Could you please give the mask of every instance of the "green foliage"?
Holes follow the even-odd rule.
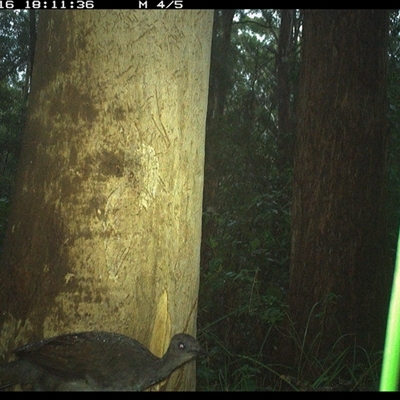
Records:
[[[279,144],[277,77],[276,63],[280,18],[277,10],[261,10],[257,13],[238,9],[233,24],[229,62],[231,73],[230,86],[225,105],[224,117],[214,122],[207,132],[213,139],[215,180],[219,182],[215,202],[216,206],[204,213],[202,265],[198,321],[200,341],[207,343],[211,356],[199,364],[198,389],[203,390],[280,390],[354,390],[377,389],[381,358],[379,349],[371,354],[355,345],[343,347],[343,338],[338,339],[337,347],[322,358],[312,357],[304,346],[304,337],[300,337],[293,326],[292,340],[302,357],[300,366],[273,366],[275,346],[282,334],[280,328],[287,315],[287,299],[290,253],[291,162],[286,163],[283,170],[277,161],[284,155]],[[400,214],[400,165],[398,161],[400,152],[400,69],[399,21],[397,12],[392,15],[389,75],[390,130],[388,185],[388,214],[394,249]],[[299,66],[299,51],[297,46],[290,58],[289,74],[293,111],[295,107]],[[303,382],[303,371],[311,366],[318,371],[319,378],[312,382]],[[290,372],[288,376],[278,374],[283,369]],[[290,132],[289,140],[294,142],[295,132]],[[336,300],[334,295],[326,301]]]
[[[275,72],[276,68],[276,34],[279,29],[277,12],[263,9],[262,13],[253,15],[239,10],[234,21],[232,33],[232,47],[230,52],[231,86],[226,100],[224,117],[218,121],[213,121],[212,132],[206,132],[215,138],[213,150],[217,155],[214,166],[218,180],[218,189],[215,196],[216,209],[204,214],[203,226],[207,234],[204,238],[198,321],[201,336],[213,351],[211,357],[199,367],[198,389],[255,390],[265,387],[265,371],[257,362],[264,366],[273,351],[274,340],[271,333],[282,320],[286,311],[286,298],[285,289],[287,285],[289,253],[291,170],[280,171],[276,163],[279,153],[277,142],[277,104]]]
[[[6,78],[9,83],[16,84],[23,81],[23,75],[26,69],[26,65],[28,58],[29,32],[29,22],[26,11],[15,10],[0,10],[0,57],[1,61],[0,66],[0,81],[2,81]]]
[[[388,318],[386,337],[385,341],[384,356],[380,385],[380,391],[395,391],[399,388],[400,368],[400,287],[400,235],[399,235],[397,247],[395,269]]]
[[[18,158],[21,146],[22,132],[25,118],[26,102],[26,86],[25,73],[28,57],[29,31],[29,22],[26,16],[27,12],[2,10],[0,14],[0,134],[0,249],[3,242],[7,221],[10,200]]]
[[[382,351],[374,351],[369,353],[355,343],[351,345],[346,344],[350,335],[344,335],[339,337],[328,353],[321,357],[316,356],[317,352],[310,348],[305,348],[306,336],[309,334],[307,325],[303,334],[299,334],[294,324],[290,322],[291,339],[295,344],[296,351],[299,355],[298,359],[299,361],[294,370],[297,388],[301,390],[347,391],[364,390],[377,390],[381,365],[382,355]],[[313,382],[307,382],[302,379],[305,370],[314,370],[317,377]],[[326,297],[326,307],[330,302],[334,302],[337,296],[332,293]],[[321,335],[320,331],[312,341],[312,346],[318,346],[320,334]],[[315,304],[310,313],[308,320],[310,322],[317,304]],[[320,319],[321,315],[316,314],[315,317]]]
[[[369,353],[355,343],[354,346],[342,345],[345,340],[345,336],[340,337],[329,353],[323,357],[318,358],[314,356],[314,352],[308,350],[304,347],[305,337],[300,335],[293,324],[291,324],[292,339],[296,346],[297,353],[302,354],[301,361],[298,365],[291,367],[263,362],[263,346],[276,335],[272,329],[268,330],[263,341],[259,343],[258,351],[251,353],[246,349],[239,353],[234,353],[231,347],[227,346],[227,340],[222,340],[217,336],[212,334],[209,326],[207,332],[202,332],[200,340],[214,345],[208,349],[210,354],[208,358],[200,360],[198,364],[198,390],[244,391],[268,390],[277,391],[364,391],[377,390],[378,386],[382,359],[382,351],[373,351]],[[318,377],[312,382],[303,379],[304,371],[307,367],[318,371]],[[279,305],[279,320],[286,311],[284,304]],[[222,319],[215,324],[223,323]],[[243,314],[238,317],[243,318]]]

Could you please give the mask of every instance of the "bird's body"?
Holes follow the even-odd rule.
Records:
[[[0,365],[0,386],[9,386],[14,384],[31,385],[34,390],[128,390],[137,391],[142,390],[165,379],[178,367],[195,358],[202,350],[196,339],[186,334],[178,334],[173,337],[166,353],[162,358],[157,357],[137,341],[124,335],[108,332],[98,332],[94,331],[66,334],[26,345],[16,350],[17,360],[7,364]]]

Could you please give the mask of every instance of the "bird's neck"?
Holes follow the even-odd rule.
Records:
[[[166,354],[165,356],[156,361],[155,365],[151,367],[154,372],[151,381],[147,386],[148,387],[156,383],[156,382],[160,382],[164,380],[176,369],[181,365],[182,365],[182,361],[176,359],[172,357],[170,357]]]
[[[161,358],[157,361],[157,369],[159,372],[158,376],[162,379],[164,379],[170,375],[173,371],[181,365],[182,365],[182,360],[176,359],[173,357],[168,357],[168,354]]]

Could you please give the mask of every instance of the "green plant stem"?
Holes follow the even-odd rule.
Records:
[[[399,376],[400,352],[400,234],[399,234],[396,259],[394,278],[391,296],[391,300],[389,310],[383,361],[382,372],[380,384],[380,391],[393,391],[397,390]]]

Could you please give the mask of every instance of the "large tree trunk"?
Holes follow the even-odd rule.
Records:
[[[218,139],[221,134],[221,121],[224,113],[226,98],[230,84],[231,67],[229,63],[230,58],[231,36],[233,19],[236,10],[220,10],[215,12],[213,31],[212,51],[211,55],[212,59],[210,77],[207,118],[206,155],[205,163],[204,206],[205,210],[209,209],[216,211],[217,207],[216,198],[218,187],[218,160],[219,154],[218,143]]]
[[[301,340],[306,336],[304,350],[314,355],[327,355],[341,336],[347,335],[350,341],[370,348],[375,341],[381,339],[386,315],[384,278],[388,271],[388,262],[386,249],[387,239],[384,220],[384,197],[386,137],[386,69],[388,25],[388,11],[341,10],[337,11],[306,11],[304,16],[302,58],[298,113],[298,133],[295,156],[290,287],[290,314]],[[293,353],[288,358],[293,359]]]
[[[280,173],[284,174],[288,167],[292,167],[293,152],[292,148],[293,128],[293,122],[292,101],[293,91],[291,88],[290,74],[289,73],[290,62],[294,62],[293,55],[297,39],[293,34],[296,15],[295,10],[283,9],[280,12],[281,20],[279,30],[278,50],[276,60],[276,75],[277,77],[276,96],[278,100],[278,126],[277,143],[279,151],[279,157],[277,160],[277,168]]]
[[[225,108],[226,98],[229,88],[231,67],[229,63],[230,58],[229,55],[231,44],[231,36],[233,19],[236,10],[216,10],[214,18],[210,77],[207,118],[206,123],[207,132],[205,145],[206,149],[204,182],[203,197],[203,211],[217,212],[218,208],[217,196],[219,184],[219,149],[218,142],[223,131],[221,128],[221,123]],[[211,218],[204,218],[202,234],[201,261],[202,268],[207,268],[212,253],[208,244],[208,239],[216,233],[216,228],[215,221]]]
[[[0,278],[0,334],[3,349],[10,349],[27,341],[66,332],[86,330],[111,330],[132,336],[147,345],[158,355],[163,354],[171,336],[179,332],[195,333],[198,289],[202,201],[204,138],[213,15],[211,11],[107,11],[42,12],[40,16],[30,107],[17,184],[6,240]],[[166,388],[185,389],[194,388],[194,375],[176,372]]]
[[[211,124],[213,120],[217,121],[223,116],[226,98],[229,89],[230,73],[231,68],[229,64],[230,59],[229,55],[231,44],[232,23],[236,10],[232,9],[230,10],[216,10],[213,28],[212,55],[212,68],[210,76],[209,107],[208,106],[207,125]]]

